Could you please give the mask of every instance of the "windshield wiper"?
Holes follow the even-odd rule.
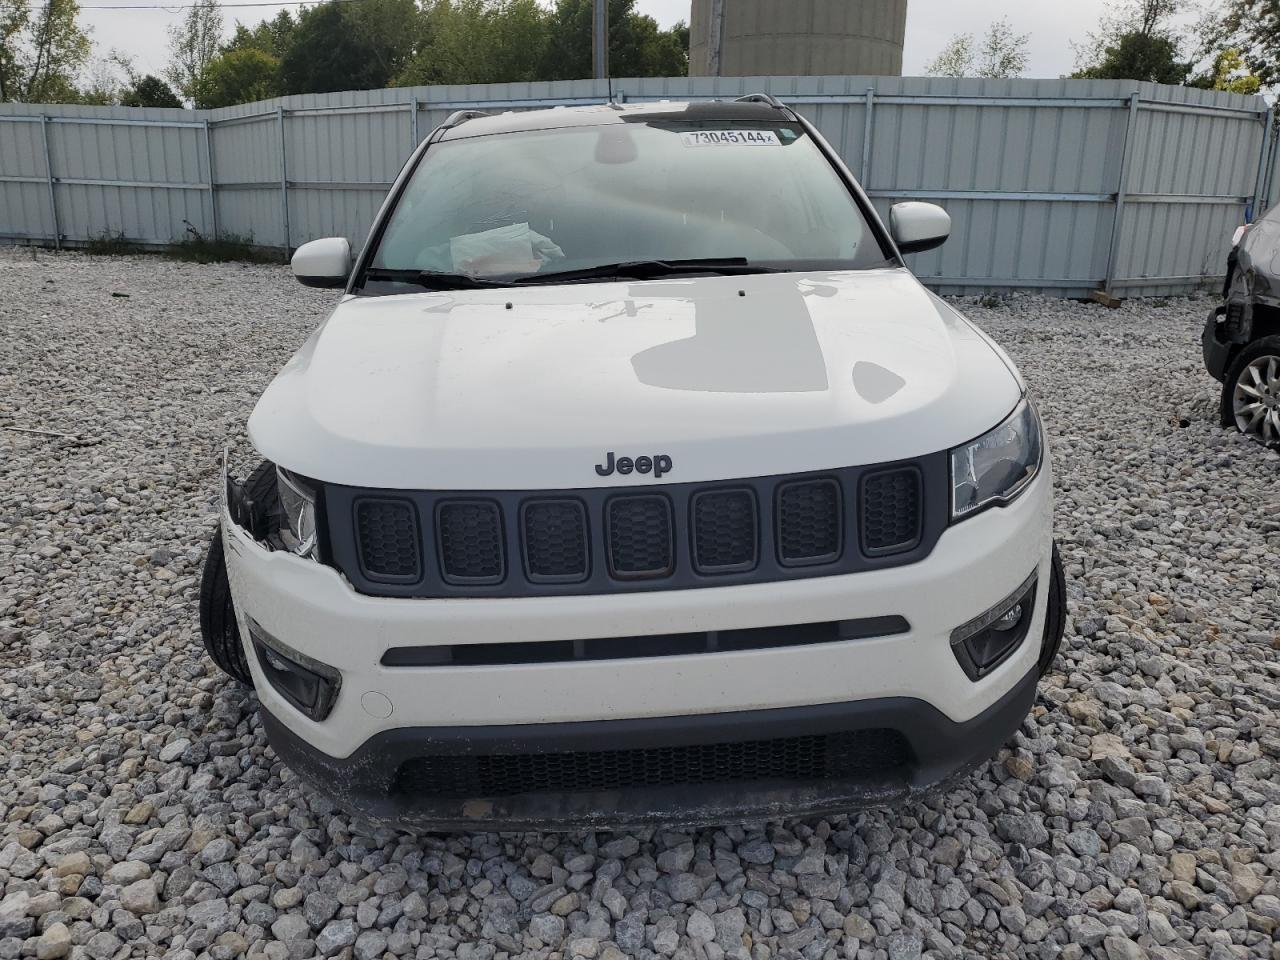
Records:
[[[708,274],[731,275],[780,272],[776,269],[752,264],[746,257],[723,258],[625,261],[579,269],[541,273],[516,279],[513,283],[520,285],[557,283],[617,278],[647,279],[684,274]]]
[[[476,277],[470,275],[429,270],[379,268],[375,267],[365,271],[366,279],[408,283],[435,290],[500,288],[512,286],[510,282]]]

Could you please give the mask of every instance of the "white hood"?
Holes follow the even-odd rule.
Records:
[[[347,485],[417,489],[545,489],[701,481],[798,472],[888,461],[944,450],[993,428],[1017,404],[1021,384],[987,339],[901,268],[852,272],[759,275],[410,294],[345,299],[269,386],[250,419],[250,436],[262,455],[305,476]],[[594,468],[611,452],[622,458],[669,456],[672,468],[660,481],[638,474],[601,476]]]

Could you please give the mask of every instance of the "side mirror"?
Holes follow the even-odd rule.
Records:
[[[340,288],[346,285],[352,266],[352,255],[349,241],[345,238],[324,238],[305,243],[296,250],[291,259],[291,268],[296,279],[305,286],[323,288]]]
[[[950,215],[941,207],[930,203],[913,201],[894,204],[890,210],[890,229],[894,240],[902,254],[917,253],[938,247],[948,239],[951,227]]]

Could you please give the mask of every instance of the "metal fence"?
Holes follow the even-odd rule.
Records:
[[[882,214],[899,199],[929,199],[945,205],[953,219],[953,239],[942,248],[914,257],[913,268],[930,286],[947,293],[1023,289],[1075,297],[1103,287],[1128,296],[1182,293],[1221,273],[1231,231],[1267,206],[1276,176],[1271,115],[1262,98],[1129,81],[1001,80],[878,77],[614,79],[614,99],[629,101],[731,97],[762,91],[773,93],[810,118],[853,168]],[[358,247],[393,177],[415,145],[456,108],[511,110],[605,102],[610,92],[605,81],[422,87],[290,97],[210,111],[0,104],[0,239],[61,245],[118,235],[138,244],[169,244],[186,236],[188,224],[204,236],[238,235],[261,245],[291,248],[318,236],[345,235]]]

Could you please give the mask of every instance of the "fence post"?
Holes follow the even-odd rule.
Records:
[[[1255,220],[1264,212],[1264,191],[1267,184],[1267,173],[1273,117],[1272,109],[1268,108],[1265,115],[1264,129],[1260,151],[1254,193],[1247,219],[1250,221]]]
[[[861,184],[864,190],[870,190],[869,177],[874,126],[873,125],[873,116],[875,88],[867,88],[865,99],[864,135],[861,168],[858,175]]]
[[[277,116],[280,139],[280,180],[284,245],[286,256],[291,252],[291,236],[288,201],[287,170],[287,155],[285,121],[285,112],[282,105],[277,105]]]
[[[203,123],[204,142],[208,174],[212,237],[216,241],[219,234],[216,188],[211,140],[211,129],[209,121],[205,119]]]
[[[61,236],[54,184],[55,180],[52,168],[48,129],[49,117],[41,116],[41,122],[44,156],[46,163],[46,178],[49,203],[53,227],[53,236],[55,243],[55,249],[61,250]]]
[[[419,103],[416,94],[411,96],[410,103],[410,121],[411,143],[410,154],[418,146],[418,123]]]
[[[1104,291],[1110,295],[1114,288],[1117,253],[1127,189],[1134,131],[1139,105],[1139,93],[1135,91],[1130,95],[1122,150],[1121,163],[1116,194],[1113,224],[1109,245]]]

